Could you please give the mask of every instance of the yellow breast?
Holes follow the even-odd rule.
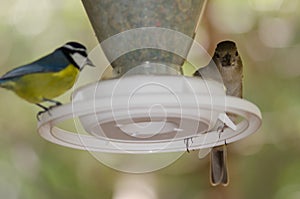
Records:
[[[64,69],[58,72],[40,73],[29,74],[22,77],[6,83],[2,86],[10,90],[14,91],[17,95],[31,103],[39,103],[46,99],[52,99],[62,94],[71,88],[74,84],[77,78],[79,71],[76,67],[71,64]]]

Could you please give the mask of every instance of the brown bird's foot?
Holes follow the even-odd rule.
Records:
[[[185,137],[184,142],[186,146],[186,151],[189,153],[190,152],[189,147],[191,142],[192,145],[193,141],[193,139],[191,136],[190,138],[186,138]]]

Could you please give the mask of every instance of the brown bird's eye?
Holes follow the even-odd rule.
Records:
[[[235,54],[237,57],[239,55],[237,50]]]

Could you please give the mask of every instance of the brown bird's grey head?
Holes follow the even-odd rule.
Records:
[[[214,57],[213,57],[215,62],[217,63],[221,63],[222,67],[228,67],[232,66],[239,65],[240,59],[238,51],[236,45],[233,41],[221,41],[223,42],[218,43],[217,47],[215,51]]]
[[[217,46],[213,59],[222,77],[223,82],[227,90],[226,89],[226,94],[229,95],[240,97],[242,97],[242,86],[243,70],[243,66],[241,58],[238,52],[237,47],[235,43],[231,41],[221,41]]]

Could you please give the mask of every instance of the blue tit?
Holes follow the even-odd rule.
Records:
[[[61,103],[52,99],[64,93],[71,88],[74,84],[80,71],[82,70],[85,65],[93,66],[93,63],[88,58],[86,47],[79,43],[75,42],[69,42],[58,48],[53,52],[29,64],[23,65],[8,72],[0,78],[0,87],[10,90],[16,93],[19,97],[44,109],[44,111],[39,112],[38,115],[49,110],[50,107],[61,105]],[[41,104],[43,102],[50,102],[54,104],[53,106],[47,107]]]

